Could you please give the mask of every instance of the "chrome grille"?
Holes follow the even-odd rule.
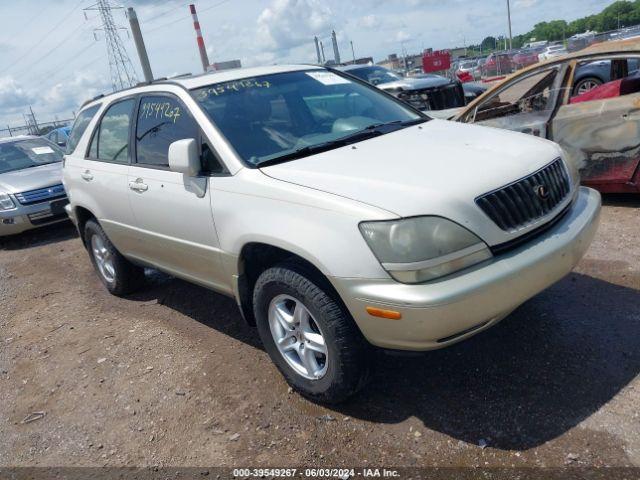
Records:
[[[536,172],[518,181],[477,198],[476,203],[502,230],[513,231],[530,224],[547,214],[560,204],[569,195],[570,189],[569,176],[561,159],[557,159]]]
[[[23,205],[29,205],[43,202],[58,198],[63,198],[66,196],[64,188],[62,184],[58,184],[52,186],[15,194],[16,199]]]

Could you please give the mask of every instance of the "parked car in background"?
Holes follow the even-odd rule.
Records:
[[[482,76],[485,77],[490,77],[506,75],[510,73],[514,70],[514,65],[509,54],[505,52],[506,53],[493,53],[488,56],[485,63],[481,66]]]
[[[539,60],[537,51],[533,49],[528,50],[521,50],[515,53],[511,58],[513,65],[515,69],[521,69],[534,64],[538,62]]]
[[[513,130],[549,139],[559,143],[580,169],[583,184],[591,186],[603,192],[640,192],[640,157],[638,150],[640,123],[637,106],[640,102],[640,77],[637,72],[640,59],[640,41],[636,39],[596,44],[573,54],[534,65],[518,72],[496,85],[458,113],[446,112],[452,120]],[[594,84],[585,86],[585,78]]]
[[[573,87],[574,91],[574,95],[581,95],[605,83],[611,81],[611,60],[603,60],[594,62],[581,62],[576,69],[574,76],[574,82]],[[638,71],[640,64],[638,59],[630,58],[628,61],[628,73],[632,74]]]
[[[64,207],[68,202],[62,183],[62,166],[63,152],[55,145],[40,137],[30,136],[23,136],[0,139],[0,236],[16,234],[38,227],[62,221],[68,220]]]
[[[562,45],[548,45],[543,51],[538,54],[538,60],[543,61],[562,56],[568,53],[567,49]]]
[[[53,143],[64,149],[66,146],[71,128],[67,126],[53,129],[45,135],[45,139],[46,138]]]
[[[369,83],[387,92],[408,103],[415,108],[421,110],[439,110],[458,107],[466,105],[464,89],[460,83],[435,74],[424,74],[411,77],[403,77],[388,69],[378,66],[349,65],[349,66],[338,67],[338,70],[345,72]]]
[[[479,80],[481,76],[481,71],[479,66],[477,60],[469,60],[463,61],[458,65],[456,72],[456,76],[460,77],[463,74],[469,74],[473,80]]]
[[[528,299],[568,274],[589,246],[597,228],[601,198],[596,191],[578,186],[577,171],[554,143],[499,130],[433,120],[369,84],[344,73],[315,66],[299,65],[240,69],[152,83],[99,98],[85,105],[78,116],[88,119],[88,128],[65,157],[64,180],[71,202],[67,210],[77,226],[99,278],[111,293],[122,296],[140,286],[148,266],[234,297],[247,321],[256,325],[266,351],[291,386],[313,401],[339,402],[363,387],[372,368],[372,345],[386,349],[422,351],[446,347],[493,326]],[[516,202],[503,206],[501,195]]]

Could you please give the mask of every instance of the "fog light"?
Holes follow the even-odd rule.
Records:
[[[7,225],[11,225],[15,224],[15,222],[14,218],[6,218],[2,220],[2,224]]]

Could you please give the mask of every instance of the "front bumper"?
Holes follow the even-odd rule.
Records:
[[[60,211],[52,212],[52,203],[65,201],[64,197],[50,201],[29,205],[22,205],[14,201],[18,205],[16,209],[5,211],[0,211],[0,237],[17,234],[43,226],[49,225],[63,221],[68,220],[68,217],[64,211]]]
[[[378,279],[330,278],[368,342],[383,348],[403,350],[430,350],[445,347],[490,327],[505,317],[521,304],[567,275],[584,255],[594,236],[598,226],[601,202],[600,194],[592,189],[581,187],[575,202],[565,216],[551,228],[532,240],[489,261],[440,280],[418,285],[401,284],[391,279]],[[364,310],[367,306],[398,311],[402,314],[401,320],[389,320],[371,316]]]

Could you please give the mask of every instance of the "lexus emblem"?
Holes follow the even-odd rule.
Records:
[[[546,185],[538,185],[533,188],[535,194],[542,200],[546,200],[548,199],[550,194],[548,189]]]

